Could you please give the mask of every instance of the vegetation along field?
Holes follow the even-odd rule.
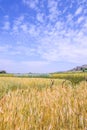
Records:
[[[87,83],[85,79],[84,81],[84,74],[81,75],[80,72],[79,74],[72,76],[66,74],[58,75],[50,75],[50,78],[39,78],[11,77],[5,77],[1,76],[0,79],[0,130],[87,130]]]

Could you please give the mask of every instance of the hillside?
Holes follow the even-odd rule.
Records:
[[[80,66],[78,66],[68,71],[80,71],[87,70],[87,64]]]

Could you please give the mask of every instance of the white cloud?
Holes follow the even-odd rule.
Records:
[[[37,55],[40,56],[41,59],[44,60],[51,62],[57,61],[74,62],[72,63],[82,62],[82,61],[86,62],[87,57],[86,53],[87,49],[86,50],[87,46],[86,44],[84,44],[87,40],[86,36],[87,30],[83,27],[86,26],[86,21],[85,24],[82,24],[82,27],[75,29],[67,26],[70,24],[68,24],[71,20],[71,26],[75,26],[73,25],[80,23],[83,19],[84,21],[86,20],[85,16],[79,17],[77,22],[76,23],[72,20],[74,16],[73,15],[69,15],[67,21],[62,21],[62,23],[59,19],[54,25],[50,24],[50,22],[46,25],[44,26],[40,24],[36,25],[32,24],[29,25],[24,22],[18,25],[18,29],[21,28],[22,28],[22,35],[21,37],[21,33],[17,34],[22,38],[19,40],[20,44],[20,46],[17,46],[17,48],[13,51],[15,52],[19,52],[19,56],[20,55],[22,51],[24,54],[28,56],[33,55],[33,56]],[[30,37],[28,36],[31,36],[31,38],[35,38],[35,46],[29,47],[29,45],[33,44],[33,40],[31,44],[30,41]],[[23,43],[24,45],[25,46],[21,46]],[[25,34],[26,31],[26,36]],[[27,38],[27,42],[26,40]]]
[[[80,5],[86,5],[87,4],[87,0],[78,0],[77,3],[78,1],[78,5],[82,6]]]
[[[84,28],[87,28],[87,19],[84,24]]]
[[[50,0],[52,1],[48,0],[48,6],[49,14],[48,19],[49,17],[50,21],[56,21],[58,17],[59,11],[58,13],[58,8],[57,5],[58,7],[58,2],[54,0]]]
[[[44,27],[43,31],[44,29],[43,33],[44,33],[42,38],[41,36],[39,40],[38,41],[39,45],[37,51],[44,60],[51,61],[61,61],[77,63],[77,62],[80,63],[84,61],[84,63],[87,62],[87,53],[86,55],[87,48],[87,44],[85,43],[87,40],[87,36],[86,38],[87,31],[85,27],[83,30],[84,24],[82,24],[82,28],[77,28],[76,30],[68,28],[67,25],[68,24],[67,21],[65,22],[56,22],[55,26],[53,26],[49,24],[46,29]],[[83,18],[78,18],[80,19],[77,23],[84,19],[85,21],[85,17],[81,17]],[[73,22],[72,24],[74,24]]]
[[[35,21],[31,22],[27,19],[31,18],[30,14],[25,16],[23,14],[19,17],[14,20],[13,22],[12,29],[10,29],[10,31],[15,40],[14,42],[10,41],[11,42],[15,44],[13,48],[9,47],[5,48],[4,46],[0,48],[0,51],[14,57],[14,56],[18,56],[21,59],[22,56],[30,58],[31,57],[36,58],[36,56],[39,57],[40,61],[37,60],[39,59],[35,59],[37,61],[25,61],[18,63],[19,64],[13,62],[9,63],[8,61],[9,67],[11,63],[13,67],[21,65],[20,64],[26,68],[33,67],[37,68],[39,65],[39,68],[44,66],[48,64],[45,63],[54,62],[59,62],[63,61],[65,62],[82,63],[86,63],[87,61],[87,43],[86,45],[87,37],[87,28],[86,30],[87,24],[87,17],[81,12],[85,9],[82,6],[78,7],[78,8],[75,13],[75,14],[65,11],[68,9],[63,10],[63,16],[65,12],[66,13],[67,13],[64,18],[62,17],[61,12],[58,8],[58,1],[54,0],[48,0],[48,4],[47,6],[48,10],[48,14],[46,15],[43,10],[41,11],[42,10],[37,11],[35,16],[34,17]],[[36,9],[38,8],[38,0],[30,1],[32,0],[24,0],[24,3],[28,5],[29,8]],[[5,28],[9,29],[9,26],[5,26]],[[59,18],[59,15],[61,15],[61,18]]]
[[[66,61],[75,63],[79,63],[80,61],[80,63],[84,61],[84,63],[87,62],[87,53],[86,55],[87,50],[87,46],[85,43],[84,45],[85,39],[87,42],[87,38],[85,36],[84,39],[80,40],[82,39],[78,36],[74,38],[73,37],[73,41],[70,40],[71,37],[67,38],[69,39],[65,38],[64,39],[60,38],[59,41],[57,38],[56,40],[49,38],[51,39],[49,43],[47,41],[48,44],[47,45],[43,43],[47,42],[45,41],[43,39],[42,47],[41,44],[38,50],[40,51],[38,51],[42,57],[44,59],[50,61]]]
[[[28,46],[26,46],[20,45],[16,47],[14,51],[15,52],[19,52],[20,55],[24,55],[29,56],[34,55],[36,53],[36,49],[34,48],[32,48]],[[14,53],[15,56],[17,53]]]
[[[10,51],[8,50],[12,48],[12,46],[8,44],[9,45],[7,45],[3,43],[4,45],[0,45],[0,51],[1,53],[5,53],[5,54]],[[1,41],[0,43],[1,44]]]
[[[1,59],[0,60],[0,70],[5,70],[9,73],[22,73],[35,72],[33,73],[37,72],[35,73],[40,72],[40,73],[44,71],[42,70],[46,70],[45,69],[46,68],[45,67],[49,65],[49,62],[45,61],[21,61],[23,62],[8,59],[3,59],[5,60]],[[8,67],[9,65],[9,69]],[[44,68],[44,69],[43,69],[41,68]]]
[[[39,22],[43,22],[44,20],[44,14],[40,13],[37,13],[37,19]]]
[[[77,15],[81,14],[82,10],[83,10],[82,7],[80,7],[76,10],[75,15]]]
[[[68,24],[70,21],[71,23],[74,16],[72,14],[68,14],[70,15],[67,15],[67,20]]]
[[[38,29],[38,27],[32,23],[30,23],[29,21],[26,22],[26,18],[23,15],[17,18],[16,18],[16,20],[14,20],[14,22],[13,22],[12,30],[11,30],[12,35],[17,35],[20,36],[22,34],[22,35],[25,35],[25,37],[31,35],[31,36],[37,36],[40,32],[39,31],[40,28]],[[39,21],[42,21],[42,19],[41,17],[40,14],[38,14],[37,18]],[[40,26],[39,26],[40,27]],[[23,36],[24,37],[24,36]]]
[[[84,17],[79,17],[77,21],[78,24],[82,22],[84,19]]]
[[[17,25],[14,25],[13,28],[13,32],[17,33],[19,30],[19,29]]]
[[[23,31],[24,32],[28,32],[28,28],[27,23],[26,25],[25,23],[20,26],[20,27]]]
[[[16,35],[18,33],[21,28],[22,30],[25,31],[27,30],[27,26],[24,22],[24,15],[19,16],[21,17],[16,18],[13,22],[12,30]],[[25,28],[25,26],[26,26],[26,27]]]
[[[16,25],[21,25],[22,24],[24,19],[24,15],[21,15],[21,16],[17,18],[14,22]]]
[[[1,28],[4,30],[9,30],[10,28],[10,22],[9,21],[5,21],[4,24],[5,25]]]
[[[32,0],[34,1],[30,0],[23,0],[23,3],[27,5],[28,7],[32,9],[36,9],[37,8],[38,0]]]
[[[7,51],[7,47],[0,46],[0,52],[2,53],[6,51]]]

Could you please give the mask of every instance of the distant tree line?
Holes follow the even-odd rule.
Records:
[[[80,69],[84,72],[87,71],[87,68],[82,68]]]
[[[5,70],[1,70],[0,73],[1,74],[6,74],[6,71]]]

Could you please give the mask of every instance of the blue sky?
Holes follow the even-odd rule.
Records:
[[[87,62],[87,0],[13,0],[15,1],[9,0],[0,0],[0,70],[5,70],[8,72],[12,72],[16,73],[18,72],[22,73],[31,72],[50,72],[66,70],[70,69],[75,66],[80,65],[86,64]]]

